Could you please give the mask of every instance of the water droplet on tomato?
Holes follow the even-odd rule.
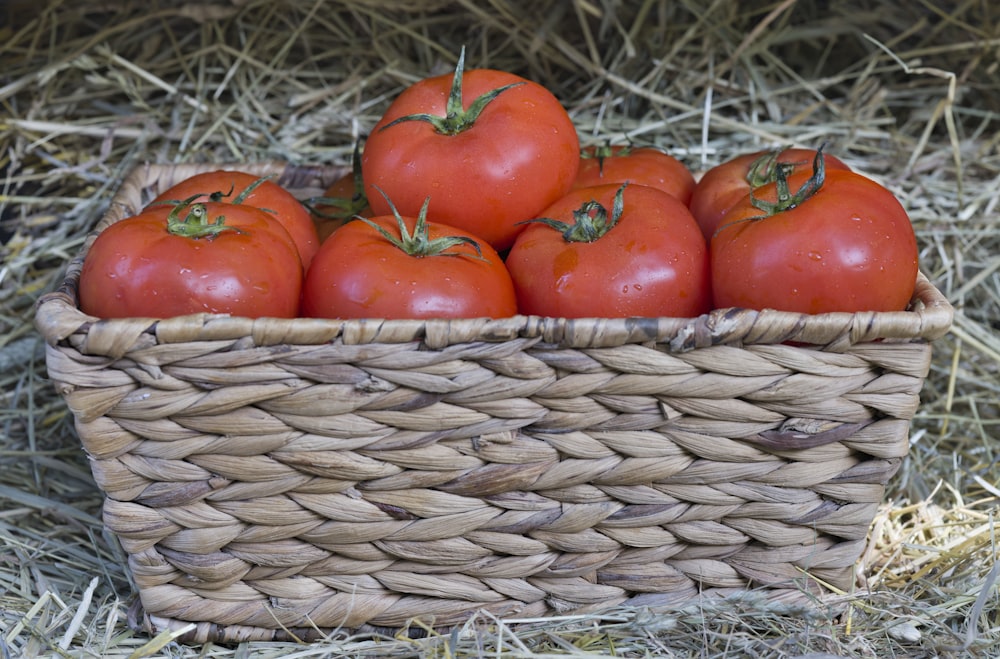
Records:
[[[630,289],[634,292],[638,293],[642,291],[643,287],[642,284],[632,284],[631,286],[628,284],[623,284],[622,289],[622,294],[627,294]]]
[[[810,251],[807,255],[810,260],[816,261],[820,261],[823,259],[823,255],[819,252],[815,251]]]

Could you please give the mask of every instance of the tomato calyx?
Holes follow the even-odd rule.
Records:
[[[525,84],[524,81],[514,82],[491,90],[477,97],[467,109],[463,109],[462,84],[464,69],[465,49],[463,45],[455,70],[449,95],[446,104],[446,111],[444,117],[427,113],[418,113],[400,117],[382,127],[380,131],[385,130],[397,124],[408,121],[424,121],[428,123],[440,134],[454,136],[472,127],[487,105],[495,99],[502,93],[512,88]]]
[[[210,221],[208,215],[208,207],[203,203],[191,203],[201,195],[196,195],[184,201],[178,202],[168,215],[166,229],[170,234],[191,239],[212,239],[225,232],[245,233],[241,228],[225,225],[225,215],[219,215]]]
[[[824,147],[820,146],[817,150],[813,162],[813,174],[794,193],[790,191],[788,184],[788,175],[792,169],[778,165],[775,170],[775,181],[777,197],[775,202],[769,202],[755,196],[753,187],[750,193],[751,205],[764,212],[766,218],[781,212],[795,208],[803,203],[815,194],[822,186],[825,180],[825,164],[822,151]]]
[[[619,221],[624,209],[623,195],[628,183],[619,188],[614,197],[610,217],[606,207],[594,200],[587,201],[573,212],[573,224],[550,218],[538,218],[525,222],[543,224],[561,232],[565,242],[583,242],[590,243],[594,242],[609,232]]]
[[[399,228],[399,237],[395,236],[383,227],[366,218],[360,217],[355,217],[373,228],[388,241],[406,254],[418,258],[433,256],[470,256],[466,253],[450,252],[446,251],[461,244],[471,245],[475,250],[478,258],[484,259],[479,243],[471,238],[464,236],[442,236],[431,240],[429,234],[429,228],[426,218],[430,197],[426,198],[417,216],[413,231],[409,231],[403,218],[386,194],[376,186],[377,190],[385,197]]]
[[[227,203],[237,205],[243,205],[252,193],[261,185],[273,177],[260,177],[254,181],[240,192],[236,197],[229,199],[235,189],[235,185],[231,184],[228,191],[216,190],[210,193],[205,193],[194,196],[186,200],[177,200],[173,199],[163,200],[155,203],[165,205],[189,205],[195,199],[201,196],[207,197],[207,200],[214,203]],[[269,213],[276,214],[273,210],[261,208]]]
[[[586,159],[596,159],[598,162],[598,171],[603,176],[603,168],[605,160],[614,156],[626,157],[631,155],[632,147],[632,143],[619,147],[616,153],[615,147],[611,145],[610,141],[606,141],[602,144],[594,146],[589,150],[585,149],[581,152],[581,158]]]
[[[362,175],[360,141],[355,141],[352,157],[352,171],[353,189],[350,197],[340,197],[324,196],[312,197],[302,202],[310,212],[321,218],[328,219],[343,219],[350,222],[362,211],[369,206]],[[335,208],[334,212],[323,210],[321,206],[327,206]]]
[[[817,148],[813,160],[813,173],[794,193],[789,189],[788,178],[794,171],[795,163],[777,163],[773,167],[773,179],[762,184],[775,183],[776,199],[773,203],[760,198],[755,193],[760,186],[751,185],[749,195],[750,205],[764,213],[762,214],[719,225],[714,232],[713,237],[729,226],[746,222],[757,222],[795,208],[805,202],[821,189],[825,181],[825,161],[823,153],[825,144]],[[766,154],[755,161],[754,165],[766,162],[771,154]],[[775,158],[781,153],[775,152]],[[751,174],[748,174],[747,178],[749,182]],[[752,164],[751,172],[755,169]]]
[[[261,185],[272,177],[260,177],[250,184],[234,198],[227,203],[238,204],[244,204],[251,194]],[[233,193],[233,187],[232,185],[227,193],[219,191],[213,192],[209,197],[210,201],[223,202]],[[263,209],[269,212],[274,212],[267,209]]]
[[[794,170],[794,164],[777,162],[784,149],[776,149],[764,153],[752,162],[745,178],[751,190],[761,187],[777,180],[780,171],[786,177]]]
[[[232,183],[228,191],[217,190],[211,193],[207,194],[209,201],[217,203],[222,202],[236,204],[244,204],[246,200],[253,191],[268,179],[267,177],[262,177],[257,179],[243,190],[239,195],[227,202],[226,201],[234,192],[235,187]]]

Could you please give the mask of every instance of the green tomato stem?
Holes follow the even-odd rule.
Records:
[[[779,170],[783,170],[787,176],[793,170],[794,165],[786,163],[778,163],[778,159],[785,148],[768,151],[754,160],[749,169],[746,178],[747,183],[751,189],[755,189],[767,184],[776,181]]]
[[[313,197],[301,202],[308,211],[322,218],[329,219],[346,219],[350,221],[369,205],[364,187],[361,166],[361,155],[360,140],[355,142],[352,158],[352,168],[353,190],[351,197],[329,197],[323,196]],[[332,206],[340,210],[336,213],[332,213],[321,210],[318,206]]]
[[[228,203],[237,204],[244,204],[247,198],[261,185],[272,177],[260,177],[249,185]],[[209,197],[213,201],[223,201],[225,197],[231,195],[233,191],[232,185],[229,192],[224,194],[220,191],[215,192]]]
[[[173,235],[194,239],[200,239],[205,238],[212,239],[225,232],[245,233],[241,228],[225,225],[225,216],[220,215],[209,221],[207,207],[202,203],[190,203],[200,195],[196,195],[174,206],[167,218],[167,231]]]
[[[614,149],[609,140],[602,144],[594,146],[591,153],[585,149],[581,150],[581,159],[596,159],[598,162],[598,169],[599,173],[603,178],[603,168],[605,160],[616,155]],[[632,145],[631,143],[622,146],[617,155],[623,157],[631,155]]]
[[[396,220],[399,231],[399,237],[395,236],[383,227],[366,218],[360,217],[355,218],[364,222],[377,231],[389,242],[408,255],[419,258],[431,256],[468,256],[468,253],[454,252],[447,252],[453,247],[463,244],[471,245],[475,250],[478,258],[485,260],[480,246],[477,241],[465,236],[443,236],[432,240],[429,236],[429,229],[426,218],[430,197],[426,198],[417,216],[412,235],[408,229],[405,222],[388,196],[382,189],[375,186],[387,201]]]
[[[823,144],[817,150],[813,162],[813,174],[799,189],[793,192],[788,187],[788,176],[792,167],[777,166],[774,171],[777,196],[776,202],[768,202],[755,196],[753,187],[751,188],[750,197],[752,205],[765,213],[762,219],[799,206],[815,194],[823,185],[825,181],[825,162],[823,156]]]
[[[439,134],[453,136],[458,134],[472,127],[488,104],[494,100],[502,93],[514,87],[524,84],[524,81],[516,82],[491,90],[481,95],[474,100],[467,110],[463,108],[462,84],[464,68],[465,49],[463,45],[460,53],[446,105],[446,113],[444,117],[425,113],[419,113],[400,117],[382,127],[380,131],[406,121],[424,121],[432,125]]]
[[[573,211],[573,223],[571,224],[550,218],[537,218],[523,223],[539,223],[550,227],[561,232],[565,242],[582,242],[591,243],[601,238],[617,225],[623,213],[624,206],[623,197],[624,191],[628,183],[621,186],[615,194],[610,216],[606,208],[595,200],[589,200]]]
[[[246,200],[255,189],[272,177],[268,176],[259,178],[246,187],[239,195],[229,201],[225,201],[227,197],[231,196],[234,191],[234,186],[232,183],[228,191],[217,190],[209,193],[200,194],[185,201],[177,200],[164,200],[156,203],[159,204],[166,204],[181,205],[190,204],[192,200],[200,196],[207,196],[209,201],[217,203],[227,203],[237,205],[245,204]],[[260,208],[272,214],[277,214],[273,209]]]

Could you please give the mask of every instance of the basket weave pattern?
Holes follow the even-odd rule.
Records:
[[[82,255],[72,263],[62,288],[43,299],[36,322],[48,341],[48,372],[72,411],[97,483],[106,495],[103,519],[125,549],[148,629],[197,622],[189,640],[273,639],[342,627],[401,627],[417,616],[438,627],[460,624],[478,609],[528,616],[629,605],[676,605],[698,597],[762,588],[774,599],[822,595],[827,587],[848,588],[885,486],[908,451],[908,430],[930,362],[930,341],[948,331],[952,309],[922,276],[910,312],[803,316],[778,312],[718,311],[696,319],[575,320],[527,317],[492,320],[402,321],[255,320],[204,315],[166,319],[97,320],[76,309],[76,282]],[[146,166],[126,180],[97,230],[132,213],[175,180],[210,167]],[[265,163],[239,168],[271,175],[302,198],[316,193],[341,172]]]

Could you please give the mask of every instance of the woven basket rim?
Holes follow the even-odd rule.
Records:
[[[119,356],[139,337],[148,334],[158,344],[198,341],[233,340],[250,336],[256,345],[316,345],[338,340],[351,344],[421,342],[432,348],[478,341],[494,342],[519,338],[534,339],[569,348],[609,347],[633,343],[657,342],[675,353],[715,345],[754,345],[797,342],[834,348],[875,341],[932,341],[945,335],[951,327],[955,309],[922,272],[918,273],[913,299],[907,311],[807,314],[770,310],[716,309],[695,318],[561,318],[519,315],[506,318],[435,319],[423,320],[276,318],[255,319],[203,313],[167,318],[100,319],[83,313],[78,307],[77,290],[82,263],[90,245],[103,228],[136,212],[142,205],[152,181],[175,180],[204,171],[231,168],[274,177],[290,190],[322,189],[346,171],[343,167],[299,165],[278,161],[232,163],[143,164],[131,170],[114,196],[108,209],[88,235],[80,252],[68,263],[65,276],[57,289],[42,296],[36,306],[35,325],[48,343],[56,345],[74,335],[88,337],[98,333],[103,339],[88,342],[91,353]]]

